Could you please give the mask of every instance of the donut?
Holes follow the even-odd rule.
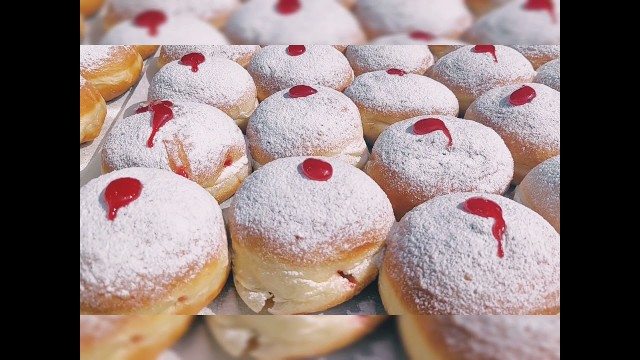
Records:
[[[534,82],[546,85],[560,92],[560,58],[549,62],[545,64],[538,68],[537,74],[535,78],[534,77]]]
[[[221,203],[233,195],[240,184],[249,174],[251,170],[243,134],[230,117],[218,109],[205,104],[186,102],[154,101],[150,104],[142,104],[135,115],[127,117],[115,125],[106,137],[102,150],[102,173],[132,167],[140,167],[157,168],[172,171],[199,184]]]
[[[463,40],[473,44],[512,44],[525,45],[542,44],[549,45],[560,44],[560,0],[514,0],[482,16],[471,26],[463,36]]]
[[[156,53],[159,47],[159,45],[132,45],[141,56],[144,60],[150,57]]]
[[[355,46],[356,45],[347,47],[345,55],[354,71],[356,76],[369,72],[394,68],[402,70],[407,73],[411,73],[423,75],[429,67],[433,65],[434,59],[427,45],[402,45],[398,46],[388,45],[371,45]]]
[[[532,45],[528,46],[520,45],[511,45],[511,47],[515,49],[525,56],[532,64],[535,70],[544,64],[555,59],[559,59],[560,55],[560,45]]]
[[[321,157],[289,157],[272,161],[248,177],[235,195],[228,218],[234,262],[233,277],[237,293],[253,312],[265,310],[273,314],[293,314],[319,312],[349,300],[375,279],[385,239],[394,221],[392,208],[387,197],[375,182],[362,171],[340,160]]]
[[[101,44],[135,44],[139,45],[156,44],[228,44],[228,41],[222,33],[205,21],[191,15],[169,15],[157,10],[150,10],[140,14],[132,19],[120,22],[109,29],[101,40]]]
[[[389,35],[379,37],[369,43],[371,45],[428,45],[431,52],[435,59],[436,60],[452,51],[462,47],[467,44],[458,40],[440,37],[434,35],[423,31],[412,31],[412,32]]]
[[[195,314],[216,297],[226,282],[230,265],[227,247],[227,239],[220,207],[212,196],[199,185],[169,171],[149,168],[128,168],[106,174],[90,181],[80,189],[80,314]]]
[[[510,316],[506,315],[486,316],[460,315],[424,316],[398,316],[398,325],[401,339],[410,360],[422,359],[445,360],[560,360],[560,316],[553,315],[545,316]]]
[[[80,38],[81,40],[84,36],[85,32],[85,24],[84,17],[82,13],[80,13]]]
[[[338,0],[341,4],[348,8],[354,8],[352,7],[356,4],[357,0]]]
[[[496,88],[487,92],[479,97],[470,107],[465,115],[465,119],[476,121],[495,130],[502,137],[512,154],[515,164],[513,183],[518,184],[531,169],[543,161],[560,153],[560,93],[542,84],[528,83],[526,84],[510,85]]]
[[[86,16],[90,16],[96,13],[102,6],[104,2],[104,0],[80,0],[80,12],[81,14]]]
[[[105,100],[109,101],[121,95],[131,88],[138,80],[141,74],[143,65],[143,60],[137,51],[132,46],[111,46],[89,45],[80,45],[80,73],[84,78],[95,86]]]
[[[195,16],[217,27],[222,27],[226,22],[229,16],[240,4],[240,0],[138,0],[134,1],[130,0],[109,0],[108,9],[104,19],[104,24],[107,29],[120,22],[132,19],[144,11],[153,10],[159,10],[171,15],[182,15]]]
[[[246,67],[251,59],[261,48],[259,45],[162,45],[157,63],[159,69],[171,61],[179,60],[185,55],[192,53],[201,53],[208,57],[219,57],[234,61],[244,67]]]
[[[247,356],[252,358],[265,360],[278,359],[308,358],[332,353],[355,342],[374,330],[385,318],[385,316],[337,315],[304,315],[290,316],[211,316],[206,318],[206,322],[213,336],[224,351],[234,357]]]
[[[472,24],[472,16],[462,0],[359,0],[355,8],[355,14],[362,24],[365,31],[369,38],[374,38],[382,36],[415,31],[421,31],[433,34],[438,37],[457,38]]]
[[[514,200],[522,204],[535,211],[548,221],[554,227],[559,234],[560,230],[560,154],[541,163],[532,169],[523,180],[516,189]]]
[[[249,0],[239,7],[230,17],[224,30],[231,43],[238,44],[270,44],[274,45],[293,44],[361,44],[365,42],[365,36],[358,22],[351,12],[336,1],[298,0]]]
[[[245,130],[247,121],[257,106],[256,87],[249,73],[236,62],[222,58],[206,56],[201,53],[192,53],[184,56],[180,60],[172,61],[161,68],[152,79],[148,95],[148,100],[192,101],[211,105],[221,110],[231,117],[241,129]]]
[[[100,132],[107,113],[106,105],[105,101],[96,88],[92,84],[88,82],[80,74],[80,143],[90,141],[96,138]]]
[[[363,167],[369,156],[368,148],[363,138],[362,123],[358,109],[350,99],[340,92],[327,87],[300,85],[275,93],[260,104],[249,120],[247,127],[247,142],[256,169],[278,158],[297,156],[324,156],[339,159],[359,168]]]
[[[494,9],[514,0],[466,0],[466,3],[471,12],[476,16],[480,16],[485,14],[489,12]]]
[[[398,219],[417,206],[435,197],[454,192],[476,192],[502,194],[508,190],[513,176],[514,162],[508,148],[498,134],[490,128],[477,123],[449,116],[429,116],[416,117],[393,124],[383,131],[373,147],[371,159],[366,166],[366,172],[385,192],[390,200]]]
[[[442,84],[428,77],[415,74],[408,74],[398,69],[390,69],[366,73],[356,77],[351,85],[343,93],[352,100],[360,110],[365,138],[368,142],[373,143],[382,131],[395,122],[426,114],[457,116],[459,109],[458,102],[454,93]]]
[[[160,315],[150,316],[128,315],[80,315],[80,360],[103,360],[120,359],[124,360],[145,359],[154,359],[166,349],[172,346],[187,330],[192,320],[192,316],[178,316]]]
[[[344,55],[332,46],[324,45],[311,46],[297,45],[273,45],[264,48],[257,52],[248,65],[247,70],[254,80],[257,88],[258,97],[260,101],[277,92],[298,85],[317,85],[329,87],[338,91],[342,91],[351,84],[354,78],[354,73]]]
[[[531,82],[535,75],[535,71],[529,61],[518,52],[511,48],[499,45],[469,45],[458,49],[440,58],[430,70],[430,77],[446,86],[456,95],[460,105],[460,111],[464,113],[469,106],[478,96],[491,89],[501,86]]]
[[[383,263],[380,270],[379,289],[384,308],[391,315],[417,314],[428,315],[473,314],[492,315],[557,314],[560,310],[560,237],[550,224],[539,215],[525,206],[500,195],[476,193],[453,193],[431,199],[408,212],[389,234]]]

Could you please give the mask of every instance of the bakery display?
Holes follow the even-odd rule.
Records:
[[[96,138],[100,132],[107,112],[105,100],[100,94],[98,90],[90,83],[80,75],[80,143],[88,142]]]
[[[180,60],[182,57],[191,53],[201,53],[207,57],[219,57],[234,61],[244,67],[248,65],[253,56],[262,48],[258,45],[173,45],[163,45],[160,50],[158,61],[158,68],[162,67],[168,63],[173,61]]]
[[[532,169],[523,180],[516,189],[514,200],[530,208],[535,211],[548,221],[559,233],[560,231],[560,154],[541,163]]]
[[[540,67],[538,69],[536,76],[533,81],[537,83],[543,84],[552,88],[560,92],[560,59],[556,59],[544,64]]]
[[[106,101],[111,100],[121,95],[134,85],[138,80],[142,72],[143,60],[137,51],[131,46],[114,46],[84,45],[80,47],[80,75],[90,82],[99,92]]]

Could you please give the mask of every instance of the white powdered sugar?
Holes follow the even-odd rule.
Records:
[[[268,243],[270,255],[307,265],[316,264],[323,261],[338,261],[338,255],[369,243],[368,238],[386,235],[394,221],[391,205],[387,197],[377,184],[362,171],[344,162],[330,158],[316,157],[331,164],[334,172],[328,181],[311,180],[302,174],[301,165],[307,157],[292,157],[274,160],[247,178],[236,194],[232,209],[231,232],[242,245],[260,248],[260,244],[243,244],[250,237]]]
[[[560,59],[556,59],[549,62],[541,66],[538,70],[536,77],[534,78],[534,82],[546,85],[560,92]]]
[[[123,17],[132,18],[142,12],[149,10],[161,10],[166,12],[171,15],[187,15],[198,16],[204,19],[209,19],[224,15],[236,8],[240,4],[240,0],[134,0],[109,0],[109,6],[112,11]]]
[[[81,87],[87,82],[86,79],[83,78],[81,74],[80,77],[80,87]]]
[[[366,151],[360,114],[357,107],[347,96],[333,89],[321,86],[313,86],[317,93],[305,97],[293,98],[289,96],[289,88],[274,94],[261,103],[251,117],[247,127],[247,142],[253,155],[257,149],[272,159],[285,157],[319,155],[328,156],[339,155],[355,143],[361,148],[361,152]]]
[[[115,170],[132,167],[148,167],[176,171],[172,166],[182,166],[190,170],[189,179],[199,183],[210,183],[222,174],[225,162],[231,151],[244,153],[246,148],[243,134],[231,118],[216,108],[204,104],[188,102],[175,102],[172,108],[174,117],[161,127],[154,137],[154,147],[148,148],[147,142],[152,131],[153,112],[146,112],[130,116],[117,123],[107,136],[102,151],[102,161]]]
[[[434,58],[426,44],[421,45],[400,45],[396,46],[384,45],[365,45],[361,46],[353,45],[348,46],[345,55],[352,67],[358,72],[363,73],[394,68],[402,70],[409,73],[424,74],[427,68],[433,65]]]
[[[172,60],[180,60],[185,55],[192,53],[201,53],[207,57],[218,57],[223,58],[237,62],[249,56],[251,56],[262,48],[258,45],[164,45],[161,49],[162,56]]]
[[[209,193],[196,184],[180,176],[164,170],[141,168],[129,168],[104,175],[92,180],[80,189],[80,308],[88,308],[95,312],[109,308],[113,301],[123,302],[135,310],[142,302],[161,298],[175,287],[196,276],[202,268],[216,257],[227,256],[227,241],[220,207]],[[140,181],[143,187],[139,197],[118,210],[116,218],[111,222],[107,217],[108,207],[104,199],[104,190],[112,180],[130,176]]]
[[[83,340],[91,341],[103,338],[112,334],[119,328],[119,326],[135,316],[115,315],[80,315],[80,340],[82,345]]]
[[[151,35],[150,30],[146,27],[136,26],[132,20],[121,22],[109,30],[101,40],[101,44],[133,44],[137,45],[188,44],[229,44],[224,35],[208,23],[194,16],[183,16],[168,16],[166,22],[157,27],[157,35]]]
[[[527,199],[534,210],[543,209],[547,218],[554,219],[559,223],[560,215],[560,154],[539,164],[530,171],[520,184],[519,188],[525,188],[528,194]],[[517,191],[514,200],[521,202],[519,198],[519,192]]]
[[[446,192],[476,192],[501,193],[508,188],[513,175],[514,161],[504,142],[496,132],[486,126],[470,121],[448,116],[436,116],[431,115],[413,118],[393,124],[380,135],[372,150],[372,158],[388,171],[380,176],[389,178],[388,182],[395,188],[403,188],[409,193],[419,197],[423,201]],[[442,120],[449,131],[453,140],[452,148],[448,148],[448,139],[442,130],[423,135],[416,135],[413,131],[413,124],[424,118],[436,118]]]
[[[82,45],[80,48],[80,71],[93,71],[104,66],[109,63],[117,51],[119,47],[117,46],[91,45]]]
[[[300,10],[290,14],[281,14],[275,9],[279,0],[248,0],[230,16],[224,31],[234,44],[359,44],[365,42],[365,36],[357,20],[347,9],[336,1],[300,0]]]
[[[527,58],[543,58],[556,59],[560,57],[560,45],[511,45],[509,46],[515,49],[522,54]]]
[[[414,301],[418,313],[429,314],[525,314],[545,309],[549,302],[559,305],[560,289],[560,238],[557,232],[538,214],[518,203],[499,195],[474,193],[455,193],[435,198],[417,207],[405,215],[388,236],[384,267],[389,270],[389,275],[399,286],[398,290]],[[502,241],[505,257],[498,257],[498,243],[491,231],[495,220],[471,214],[462,209],[464,202],[471,197],[481,197],[495,202],[500,206],[507,227]],[[387,262],[394,265],[387,267]]]
[[[287,53],[287,45],[272,45],[262,49],[255,54],[247,68],[249,72],[259,86],[267,90],[268,94],[272,94],[283,89],[298,85],[320,85],[341,91],[350,84],[354,77],[353,71],[343,54],[332,46],[326,45],[317,45],[305,46],[305,52],[297,56],[292,56]]]
[[[397,34],[382,36],[375,39],[368,44],[373,45],[440,45],[460,45],[462,46],[467,44],[459,40],[446,38],[442,37],[436,37],[431,40],[426,40],[418,38],[413,37],[408,33],[400,33],[402,34]]]
[[[363,74],[356,77],[350,86],[343,92],[358,105],[373,111],[402,115],[406,113],[457,115],[459,110],[458,102],[453,92],[439,82],[425,76],[413,74],[406,74],[402,76],[389,74],[385,70],[381,70]]]

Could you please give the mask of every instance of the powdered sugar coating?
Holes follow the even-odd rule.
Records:
[[[529,59],[544,58],[552,59],[556,59],[560,57],[560,45],[511,45],[509,46],[515,49]]]
[[[176,286],[196,276],[202,268],[217,257],[227,256],[227,245],[221,210],[213,197],[197,184],[165,170],[142,168],[129,168],[103,175],[92,180],[80,189],[80,308],[90,308],[94,313],[109,307],[113,301],[123,302],[133,309],[139,308],[143,302],[162,298]],[[139,197],[119,210],[113,222],[107,219],[107,207],[103,197],[104,189],[112,180],[129,176],[140,181],[143,187]]]
[[[534,210],[540,212],[544,212],[543,216],[559,230],[560,218],[560,154],[539,164],[530,171],[520,184],[515,196],[514,200],[522,203],[520,196],[520,191],[526,191],[528,204]]]
[[[80,87],[82,87],[87,82],[86,79],[83,78],[81,74],[80,77]]]
[[[560,307],[560,239],[558,234],[541,216],[522,205],[499,195],[474,193],[455,193],[434,198],[407,213],[389,235],[383,266],[405,300],[413,302],[409,307],[421,314],[525,314],[537,312],[555,306]],[[474,215],[462,210],[463,202],[472,197],[482,197],[497,203],[501,207],[507,230],[503,238],[504,258],[497,256],[497,242],[492,233],[494,219]]]
[[[198,16],[204,19],[209,19],[224,15],[231,11],[240,4],[240,0],[134,0],[109,0],[109,5],[112,11],[123,17],[132,18],[142,12],[149,10],[161,10],[171,15],[187,15]]]
[[[80,315],[80,342],[82,347],[83,343],[96,341],[102,339],[111,335],[119,329],[121,325],[131,320],[136,318],[136,316],[114,315]]]
[[[446,38],[442,37],[436,37],[431,40],[427,40],[411,37],[409,33],[400,33],[402,34],[397,34],[382,36],[375,39],[368,44],[373,45],[440,45],[465,45],[467,44],[459,40]]]
[[[207,57],[218,57],[223,58],[237,62],[242,59],[251,56],[262,48],[258,45],[186,45],[163,45],[161,51],[164,57],[173,60],[179,60],[185,55],[196,52],[201,53]]]
[[[276,6],[279,0],[249,0],[230,16],[224,31],[234,44],[359,44],[365,42],[365,36],[356,19],[347,9],[336,1],[300,0],[301,8],[292,14],[283,15],[276,11]]]
[[[271,256],[304,265],[340,261],[340,255],[368,244],[368,238],[384,237],[394,222],[392,208],[387,197],[377,184],[362,171],[342,161],[324,157],[314,157],[330,163],[334,171],[332,177],[326,181],[313,181],[303,175],[300,166],[307,157],[291,157],[279,159],[269,163],[247,178],[236,194],[232,209],[231,233],[241,245],[269,249],[269,253],[263,256]],[[266,243],[243,243],[249,237]]]
[[[545,64],[541,66],[538,70],[536,77],[534,78],[534,82],[546,85],[560,92],[560,59],[556,59]]]
[[[115,54],[118,50],[118,46],[90,45],[82,45],[80,48],[80,71],[93,71],[104,66],[110,62]]]
[[[434,58],[427,45],[401,45],[397,46],[383,45],[365,45],[361,46],[351,45],[347,47],[345,55],[352,67],[359,73],[363,73],[394,68],[402,70],[409,73],[413,73],[421,75],[434,63]]]

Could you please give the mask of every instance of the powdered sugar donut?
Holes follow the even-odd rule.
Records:
[[[370,38],[419,30],[433,34],[437,36],[456,38],[466,30],[472,23],[472,16],[462,0],[359,0],[355,8],[355,14],[361,22],[367,34]]]
[[[111,100],[121,95],[134,85],[138,80],[141,74],[143,65],[143,60],[137,51],[130,46],[110,46],[88,45],[80,45],[80,75],[94,85],[106,101]]]
[[[527,46],[521,45],[511,45],[511,47],[515,49],[525,56],[533,65],[534,69],[538,69],[542,65],[548,62],[560,57],[560,45],[531,45]]]
[[[403,71],[398,69],[390,69],[365,73],[355,78],[353,82],[344,92],[359,108],[361,115],[365,137],[367,141],[373,143],[382,131],[393,123],[413,117],[426,114],[457,116],[459,111],[458,102],[454,93],[441,83],[424,76],[413,74],[407,74]]]
[[[169,170],[196,182],[214,196],[219,203],[232,196],[241,183],[251,172],[243,134],[230,117],[218,109],[205,104],[186,102],[155,101],[139,108],[138,113],[118,122],[107,135],[102,151],[102,168],[104,173],[131,167],[145,167]]]
[[[90,181],[80,189],[80,314],[194,314],[216,297],[227,279],[230,264],[228,256],[226,235],[221,210],[215,199],[197,184],[169,171],[149,168],[129,168],[108,173]]]
[[[316,312],[331,308],[355,296],[375,278],[385,238],[394,221],[391,204],[379,186],[362,171],[340,160],[328,158],[289,157],[272,161],[248,177],[236,194],[230,213],[229,224],[234,256],[234,280],[238,294],[255,313],[265,309],[274,314],[292,314]]]
[[[538,69],[536,77],[534,78],[534,82],[546,85],[560,92],[560,58],[549,62],[543,65]]]
[[[464,118],[476,121],[495,130],[503,139],[510,150],[515,161],[514,183],[518,184],[531,169],[543,161],[560,153],[560,93],[542,84],[529,83],[525,84],[504,86],[488,91],[477,99],[470,107]]]
[[[429,45],[429,48],[436,60],[450,52],[459,48],[467,44],[458,40],[440,37],[421,31],[413,31],[411,32],[384,36],[377,38],[369,43],[372,45]]]
[[[87,81],[80,74],[80,143],[90,141],[96,138],[100,133],[105,118],[107,113],[107,110],[105,101],[96,88],[92,84]]]
[[[450,316],[404,316],[398,317],[400,335],[410,360],[422,359],[457,360],[560,360],[560,316],[553,315],[543,316],[526,315],[516,316],[501,315],[489,316],[454,315]]]
[[[231,42],[237,44],[326,44],[360,44],[365,42],[365,36],[357,20],[345,7],[335,1],[299,0],[249,0],[232,14],[224,30]]]
[[[418,205],[437,196],[455,192],[481,192],[501,194],[508,190],[513,176],[514,162],[508,148],[498,134],[488,127],[472,122],[448,116],[429,115],[417,117],[393,124],[383,132],[374,145],[371,160],[367,163],[366,172],[379,184],[391,201],[397,219]]]
[[[560,154],[541,163],[531,170],[516,189],[514,200],[530,208],[535,211],[548,221],[559,233],[560,231]]]
[[[528,60],[518,52],[511,48],[499,45],[469,45],[456,50],[439,59],[430,71],[430,76],[450,88],[459,100],[460,109],[463,113],[476,98],[487,91],[500,86],[530,82],[535,77],[535,72]]]
[[[160,315],[148,316],[126,315],[80,315],[80,360],[136,359],[154,359],[166,349],[172,346],[187,330],[192,320],[191,316]]]
[[[385,316],[333,315],[306,315],[284,316],[215,316],[207,317],[207,323],[211,332],[222,348],[234,357],[247,356],[256,359],[285,359],[314,357],[330,353],[348,345],[356,341],[372,331],[384,320]]]
[[[281,90],[298,85],[307,85],[311,86],[318,85],[329,87],[342,92],[353,81],[354,73],[345,57],[336,49],[332,46],[324,45],[311,46],[297,45],[273,45],[261,49],[252,59],[247,69],[256,84],[258,95],[260,101]]]
[[[407,73],[424,74],[429,67],[433,65],[434,59],[427,45],[401,45],[397,46],[385,45],[364,45],[362,46],[349,46],[345,54],[355,73],[355,75],[359,75],[363,73],[394,68],[402,70]]]
[[[149,100],[158,99],[164,99],[172,101],[191,101],[204,103],[220,109],[232,118],[240,128],[244,130],[248,119],[258,105],[258,101],[256,97],[256,87],[249,73],[241,66],[233,61],[221,58],[204,55],[200,53],[192,53],[184,56],[179,60],[171,62],[158,71],[151,82],[148,96]]]
[[[171,61],[179,60],[185,55],[192,53],[201,53],[208,57],[219,57],[234,61],[242,66],[246,66],[257,51],[262,48],[258,45],[164,45],[161,49],[157,64],[159,69]]]
[[[560,236],[540,215],[520,204],[500,195],[475,193],[455,193],[437,197],[417,207],[405,215],[389,235],[380,277],[379,288],[384,307],[389,314],[510,314],[557,314],[560,310]]]
[[[328,87],[299,85],[273,94],[261,103],[251,117],[247,127],[247,141],[256,169],[275,159],[294,156],[324,156],[340,159],[361,169],[368,159],[369,153],[363,137],[362,123],[358,109],[347,96]]]

